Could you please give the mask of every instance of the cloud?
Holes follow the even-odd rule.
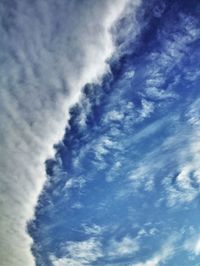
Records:
[[[186,15],[180,12],[179,12],[176,19],[180,22],[176,25],[174,24],[174,20],[170,20],[164,21],[165,25],[162,29],[158,31],[158,39],[161,45],[160,50],[156,49],[151,52],[147,58],[147,66],[145,74],[145,83],[146,87],[144,90],[147,96],[159,100],[175,99],[178,97],[177,93],[173,91],[173,89],[179,80],[179,75],[176,75],[170,83],[166,83],[167,79],[171,74],[173,70],[177,65],[181,63],[184,57],[188,53],[191,44],[197,40],[200,33],[198,26],[198,21],[194,17]],[[193,76],[197,77],[198,73]]]
[[[103,257],[107,257],[109,261],[116,260],[117,258],[121,258],[129,256],[132,257],[140,248],[138,240],[127,235],[121,238],[123,239],[118,240],[111,238],[106,246],[103,246],[99,238],[95,237],[92,237],[87,240],[80,242],[67,242],[64,246],[63,244],[61,248],[63,256],[59,258],[51,254],[50,258],[54,266],[77,265],[77,266],[86,265],[91,265]],[[100,227],[98,226],[93,226],[93,228],[86,227],[87,234],[94,235],[97,233],[98,236]]]
[[[176,188],[171,188],[167,191],[170,193],[169,197],[169,201],[173,206],[177,202],[190,202],[196,198],[199,193],[197,188],[200,184],[200,177],[199,164],[200,156],[199,158],[200,150],[200,146],[198,142],[200,125],[199,122],[199,99],[192,102],[187,108],[185,115],[186,123],[189,129],[189,133],[186,129],[188,142],[183,138],[185,138],[183,132],[176,137],[186,143],[179,148],[179,155],[177,155],[178,161],[178,168],[179,172],[176,178]],[[178,140],[175,141],[178,142]]]
[[[152,134],[155,140],[158,139],[158,144],[151,145],[151,149],[146,148],[144,151],[142,160],[134,163],[133,170],[129,170],[128,178],[134,191],[138,191],[142,188],[150,192],[154,187],[155,181],[158,177],[162,178],[161,185],[165,192],[165,197],[163,197],[168,206],[174,206],[193,201],[199,194],[198,188],[200,180],[199,163],[199,150],[200,148],[198,143],[199,133],[199,109],[198,104],[199,100],[195,100],[185,107],[185,110],[179,111],[183,114],[185,123],[183,124],[181,115],[174,115],[177,111],[168,114],[167,116],[152,123],[141,130],[133,137],[132,145],[137,146],[141,141],[145,142]],[[165,131],[165,137],[158,138],[159,133],[161,137],[164,129]]]
[[[85,182],[86,182],[84,178],[80,176],[81,177],[72,178],[68,179],[66,183],[65,184],[64,189],[76,188],[80,188],[80,189],[84,186]]]
[[[140,246],[138,240],[130,237],[131,236],[124,236],[121,240],[117,241],[118,240],[112,239],[110,240],[107,253],[109,257],[112,257],[116,259],[118,257],[122,257],[133,256],[136,252],[140,250]]]
[[[60,167],[60,171],[66,172],[64,177],[59,171],[54,171],[56,166],[49,167],[52,173],[49,177],[49,185],[41,196],[41,205],[38,206],[31,233],[34,239],[34,250],[37,261],[45,264],[51,252],[51,261],[56,265],[70,265],[116,263],[129,263],[143,261],[135,265],[158,265],[166,262],[169,257],[173,255],[172,244],[160,246],[166,238],[166,234],[171,233],[171,226],[178,230],[183,224],[179,225],[178,213],[184,213],[184,218],[188,207],[193,210],[194,205],[185,205],[194,199],[199,191],[195,188],[198,184],[198,131],[198,103],[192,110],[193,101],[181,87],[181,75],[177,69],[183,67],[182,62],[190,51],[188,47],[191,41],[181,48],[176,46],[176,38],[184,39],[189,34],[180,18],[181,31],[177,28],[176,23],[169,22],[170,26],[166,29],[168,18],[159,26],[158,35],[158,40],[149,43],[148,50],[153,52],[137,55],[134,67],[134,75],[124,75],[130,72],[131,67],[124,66],[132,63],[134,57],[126,58],[118,71],[108,74],[99,86],[85,86],[82,101],[71,110],[70,128],[66,132],[65,139],[57,148],[57,153],[54,163]],[[156,228],[150,232],[149,226],[145,226],[145,221],[151,223]],[[64,247],[61,253],[58,248],[64,241]],[[144,252],[146,256],[140,259]],[[146,255],[151,250],[152,254]]]
[[[73,266],[90,265],[95,262],[98,258],[102,257],[102,253],[101,246],[100,242],[94,238],[90,238],[90,239],[80,242],[68,242],[66,243],[66,247],[62,248],[62,252],[66,252],[68,254],[64,257],[60,258],[56,258],[55,256],[51,256],[51,260],[54,266],[64,266],[69,265]]]
[[[186,241],[185,242],[183,246],[186,251],[192,252],[192,254],[194,254],[196,256],[200,256],[200,238],[199,236],[195,236],[197,237],[194,237]]]
[[[145,91],[147,96],[152,98],[153,99],[157,99],[162,100],[171,99],[169,98],[173,99],[174,98],[175,100],[178,96],[175,92],[171,91],[166,91],[162,89],[159,89],[155,87],[149,87],[148,89],[147,87]],[[155,85],[155,81],[154,79],[154,83]],[[159,83],[160,79],[158,82]]]
[[[142,119],[143,119],[150,116],[154,110],[154,106],[153,103],[144,99],[142,99],[141,103],[142,103],[141,118]]]
[[[83,225],[84,231],[86,235],[93,235],[98,236],[96,235],[101,235],[105,228],[103,228],[100,226],[95,224],[91,225],[93,226]]]
[[[144,262],[140,262],[132,265],[133,266],[158,266],[164,263],[172,257],[174,253],[175,246],[174,245],[175,240],[176,242],[176,237],[170,237],[170,238],[166,240],[166,242],[156,254],[152,256],[153,257]]]
[[[67,121],[69,117],[68,110],[79,98],[82,87],[85,83],[100,79],[101,74],[108,70],[106,59],[111,56],[114,49],[110,28],[124,8],[126,1],[67,1],[38,1],[31,2],[25,1],[12,1],[12,6],[10,1],[2,3],[0,11],[1,20],[0,29],[2,38],[0,44],[1,70],[0,74],[1,84],[0,99],[1,103],[0,110],[0,135],[1,139],[0,144],[1,155],[0,162],[0,200],[1,204],[0,239],[0,249],[1,265],[8,266],[34,265],[34,260],[30,251],[31,238],[26,234],[26,223],[33,215],[34,207],[45,180],[46,176],[44,164],[45,160],[54,154],[53,145],[62,139]]]

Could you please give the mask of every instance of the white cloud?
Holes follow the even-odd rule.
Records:
[[[166,262],[168,260],[173,256],[174,252],[174,247],[175,249],[174,242],[176,241],[176,237],[170,237],[166,242],[161,248],[159,252],[158,252],[149,259],[148,260],[144,262],[140,262],[132,265],[133,266],[158,266],[162,263]]]
[[[80,177],[76,177],[68,179],[66,183],[65,184],[64,189],[77,188],[81,189],[84,185],[85,185],[86,181],[83,177],[79,176]]]
[[[111,1],[67,1],[41,1],[32,2],[26,1],[13,2],[13,7],[3,4],[0,12],[7,24],[0,24],[0,31],[2,36],[0,44],[1,67],[0,76],[0,99],[1,103],[0,110],[0,148],[1,152],[0,163],[0,200],[1,204],[0,239],[0,250],[1,264],[5,266],[20,266],[35,265],[30,250],[31,239],[26,233],[26,223],[33,215],[33,210],[45,179],[45,172],[44,163],[46,159],[54,154],[52,146],[62,138],[68,117],[69,107],[77,101],[80,95],[81,87],[86,83],[94,80],[98,80],[102,73],[108,69],[105,59],[110,56],[114,49],[110,28],[123,9],[126,1],[121,0]],[[13,15],[7,15],[11,7]]]
[[[63,258],[56,258],[53,254],[50,258],[54,266],[63,266],[70,265],[75,266],[90,265],[103,255],[102,253],[101,246],[100,242],[94,238],[90,238],[90,239],[80,242],[67,242],[65,248],[62,248],[62,251],[67,253],[67,255],[62,257]]]
[[[119,171],[122,166],[122,163],[120,161],[116,161],[110,169],[107,174],[106,179],[107,182],[111,182],[115,180],[116,176],[116,172],[120,172]]]
[[[198,236],[196,237],[194,237],[188,240],[184,243],[184,249],[188,251],[193,253],[196,256],[200,256],[200,237]]]
[[[178,97],[177,94],[171,91],[167,91],[160,89],[159,89],[155,87],[149,87],[148,89],[147,87],[145,91],[148,96],[154,98],[152,99],[166,100],[164,99],[174,98],[174,99]],[[151,82],[154,84],[156,83],[155,79]],[[161,82],[159,79],[158,84]],[[150,82],[150,80],[147,81]]]
[[[200,183],[200,173],[199,169],[200,153],[200,149],[199,140],[200,136],[199,109],[199,98],[183,109],[176,111],[172,114],[151,124],[134,136],[132,144],[133,145],[150,136],[150,134],[155,134],[157,137],[157,133],[165,127],[169,131],[169,135],[158,142],[159,146],[155,145],[151,150],[146,150],[143,155],[143,159],[134,165],[133,170],[129,172],[128,178],[130,180],[133,191],[143,188],[146,190],[151,190],[154,188],[155,178],[160,175],[163,179],[162,184],[163,188],[166,193],[162,198],[162,200],[166,201],[167,205],[172,207],[178,204],[188,203],[195,199],[199,195],[199,191],[197,188]],[[182,122],[182,115],[185,117],[184,124]],[[180,112],[180,116],[173,114]]]
[[[167,188],[168,196],[168,202],[171,207],[177,203],[182,203],[191,202],[198,194],[198,190],[194,187],[192,186],[191,177],[192,174],[194,170],[194,166],[193,163],[190,165],[180,165],[181,170],[180,171],[176,178],[176,188],[172,186],[170,186]]]
[[[102,138],[101,136],[97,142],[98,143],[94,146],[94,150],[96,158],[101,161],[102,160],[104,155],[108,154],[111,148],[112,149],[115,145],[116,143],[109,138],[110,137],[104,136]]]
[[[85,234],[89,235],[93,235],[98,236],[96,235],[101,235],[105,228],[95,224],[94,224],[90,226],[87,225],[83,225],[84,230]]]
[[[142,104],[141,117],[142,119],[150,116],[154,110],[154,104],[151,102],[144,99],[142,99]]]
[[[171,22],[168,21],[163,29],[159,33],[159,39],[161,42],[161,52],[153,51],[148,57],[149,64],[148,65],[147,72],[145,73],[146,77],[146,88],[145,92],[148,96],[153,97],[157,99],[163,100],[169,98],[177,98],[176,94],[172,92],[172,90],[176,84],[179,79],[178,75],[175,77],[173,82],[171,81],[169,85],[165,85],[166,78],[171,72],[174,67],[181,62],[181,61],[190,48],[189,49],[189,44],[190,44],[199,38],[200,31],[198,25],[198,21],[194,18],[183,14],[179,14],[178,18],[179,24],[171,26]],[[193,79],[199,75],[198,71],[197,73],[185,74],[189,79]]]
[[[108,256],[114,257],[115,258],[117,257],[130,256],[134,255],[140,248],[138,240],[129,236],[125,236],[120,240],[118,241],[114,239],[110,240],[108,248]]]
[[[176,178],[176,182],[178,189],[172,188],[169,189],[170,194],[169,199],[170,204],[174,205],[177,201],[182,202],[189,202],[196,198],[199,193],[198,189],[193,184],[200,185],[200,173],[199,169],[200,153],[199,136],[200,138],[199,129],[200,131],[199,115],[200,111],[199,104],[199,98],[192,103],[188,107],[185,114],[186,120],[189,130],[183,134],[184,130],[180,133],[182,134],[177,136],[177,139],[184,139],[184,143],[179,151],[179,153],[177,156],[179,163],[178,167],[179,173]],[[187,142],[185,139],[187,137]]]
[[[107,114],[106,119],[106,120],[110,121],[108,120],[113,121],[120,121],[124,118],[124,114],[121,112],[119,112],[114,110],[112,111],[111,111]]]

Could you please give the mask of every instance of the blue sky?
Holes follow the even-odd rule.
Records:
[[[7,90],[0,95],[3,100],[2,114],[6,114],[6,118],[1,117],[4,124],[10,117],[10,122],[0,129],[0,134],[5,138],[8,133],[11,140],[8,149],[2,140],[3,153],[0,165],[6,174],[0,180],[3,188],[1,197],[3,222],[1,224],[0,256],[4,266],[83,266],[87,265],[96,266],[200,266],[200,226],[199,222],[200,194],[200,93],[199,89],[200,75],[200,5],[197,0],[184,1],[179,0],[123,1],[94,1],[77,1],[57,4],[53,1],[37,1],[32,5],[25,1],[11,8],[2,3],[2,12],[6,18],[1,24],[1,31],[6,33],[1,45],[7,53],[1,56],[5,71],[1,73],[2,83]],[[11,247],[12,259],[4,251]],[[10,20],[9,12],[14,13],[14,18]],[[58,12],[54,14],[55,7]]]
[[[89,84],[84,87],[80,102],[71,108],[69,124],[62,141],[55,145],[56,157],[46,161],[47,181],[36,208],[35,218],[29,225],[29,231],[34,241],[32,249],[38,265],[94,265],[147,266],[170,265],[178,266],[199,265],[200,251],[199,196],[200,178],[199,163],[200,155],[199,134],[200,124],[199,120],[200,112],[199,84],[200,78],[199,64],[200,54],[199,48],[200,42],[199,18],[200,6],[197,1],[144,1],[137,10],[136,18],[131,16],[131,7],[119,21],[113,31],[117,49],[109,61],[110,70],[99,84]],[[135,19],[140,26],[135,33]]]

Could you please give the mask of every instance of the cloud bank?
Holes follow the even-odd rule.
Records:
[[[1,35],[0,48],[0,60],[1,64],[0,77],[0,117],[1,121],[0,130],[0,210],[1,217],[0,224],[0,257],[2,266],[30,266],[35,264],[30,251],[31,238],[26,234],[26,222],[31,219],[38,195],[44,183],[46,174],[44,164],[45,160],[54,154],[53,145],[62,138],[68,117],[68,108],[79,99],[81,89],[85,83],[98,80],[103,73],[109,69],[105,59],[111,56],[114,49],[110,29],[114,22],[118,18],[127,2],[122,0],[108,1],[91,1],[87,0],[81,1],[63,1],[46,0],[26,1],[3,1],[0,5],[0,31]]]

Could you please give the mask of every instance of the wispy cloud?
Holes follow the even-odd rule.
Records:
[[[63,266],[67,265],[74,266],[91,265],[94,262],[99,258],[102,257],[102,253],[101,246],[100,242],[94,238],[90,238],[90,239],[80,242],[70,242],[66,243],[66,247],[63,247],[62,250],[63,254],[66,251],[67,255],[61,258],[57,258],[53,256],[51,256],[51,260],[54,266]]]
[[[109,243],[107,254],[108,257],[112,257],[115,259],[119,257],[124,257],[133,256],[138,250],[139,252],[140,246],[138,240],[133,238],[129,236],[125,236],[120,240],[118,241],[114,239],[111,239]]]
[[[165,243],[164,243],[160,250],[156,253],[151,258],[144,262],[140,262],[132,265],[133,266],[158,266],[164,263],[172,257],[175,251],[175,246],[174,244],[176,240],[176,237],[171,237],[165,241],[167,242]]]
[[[192,237],[192,238],[186,241],[185,242],[183,246],[183,247],[186,251],[190,252],[194,255],[196,256],[200,256],[200,237],[198,236],[194,237]]]

